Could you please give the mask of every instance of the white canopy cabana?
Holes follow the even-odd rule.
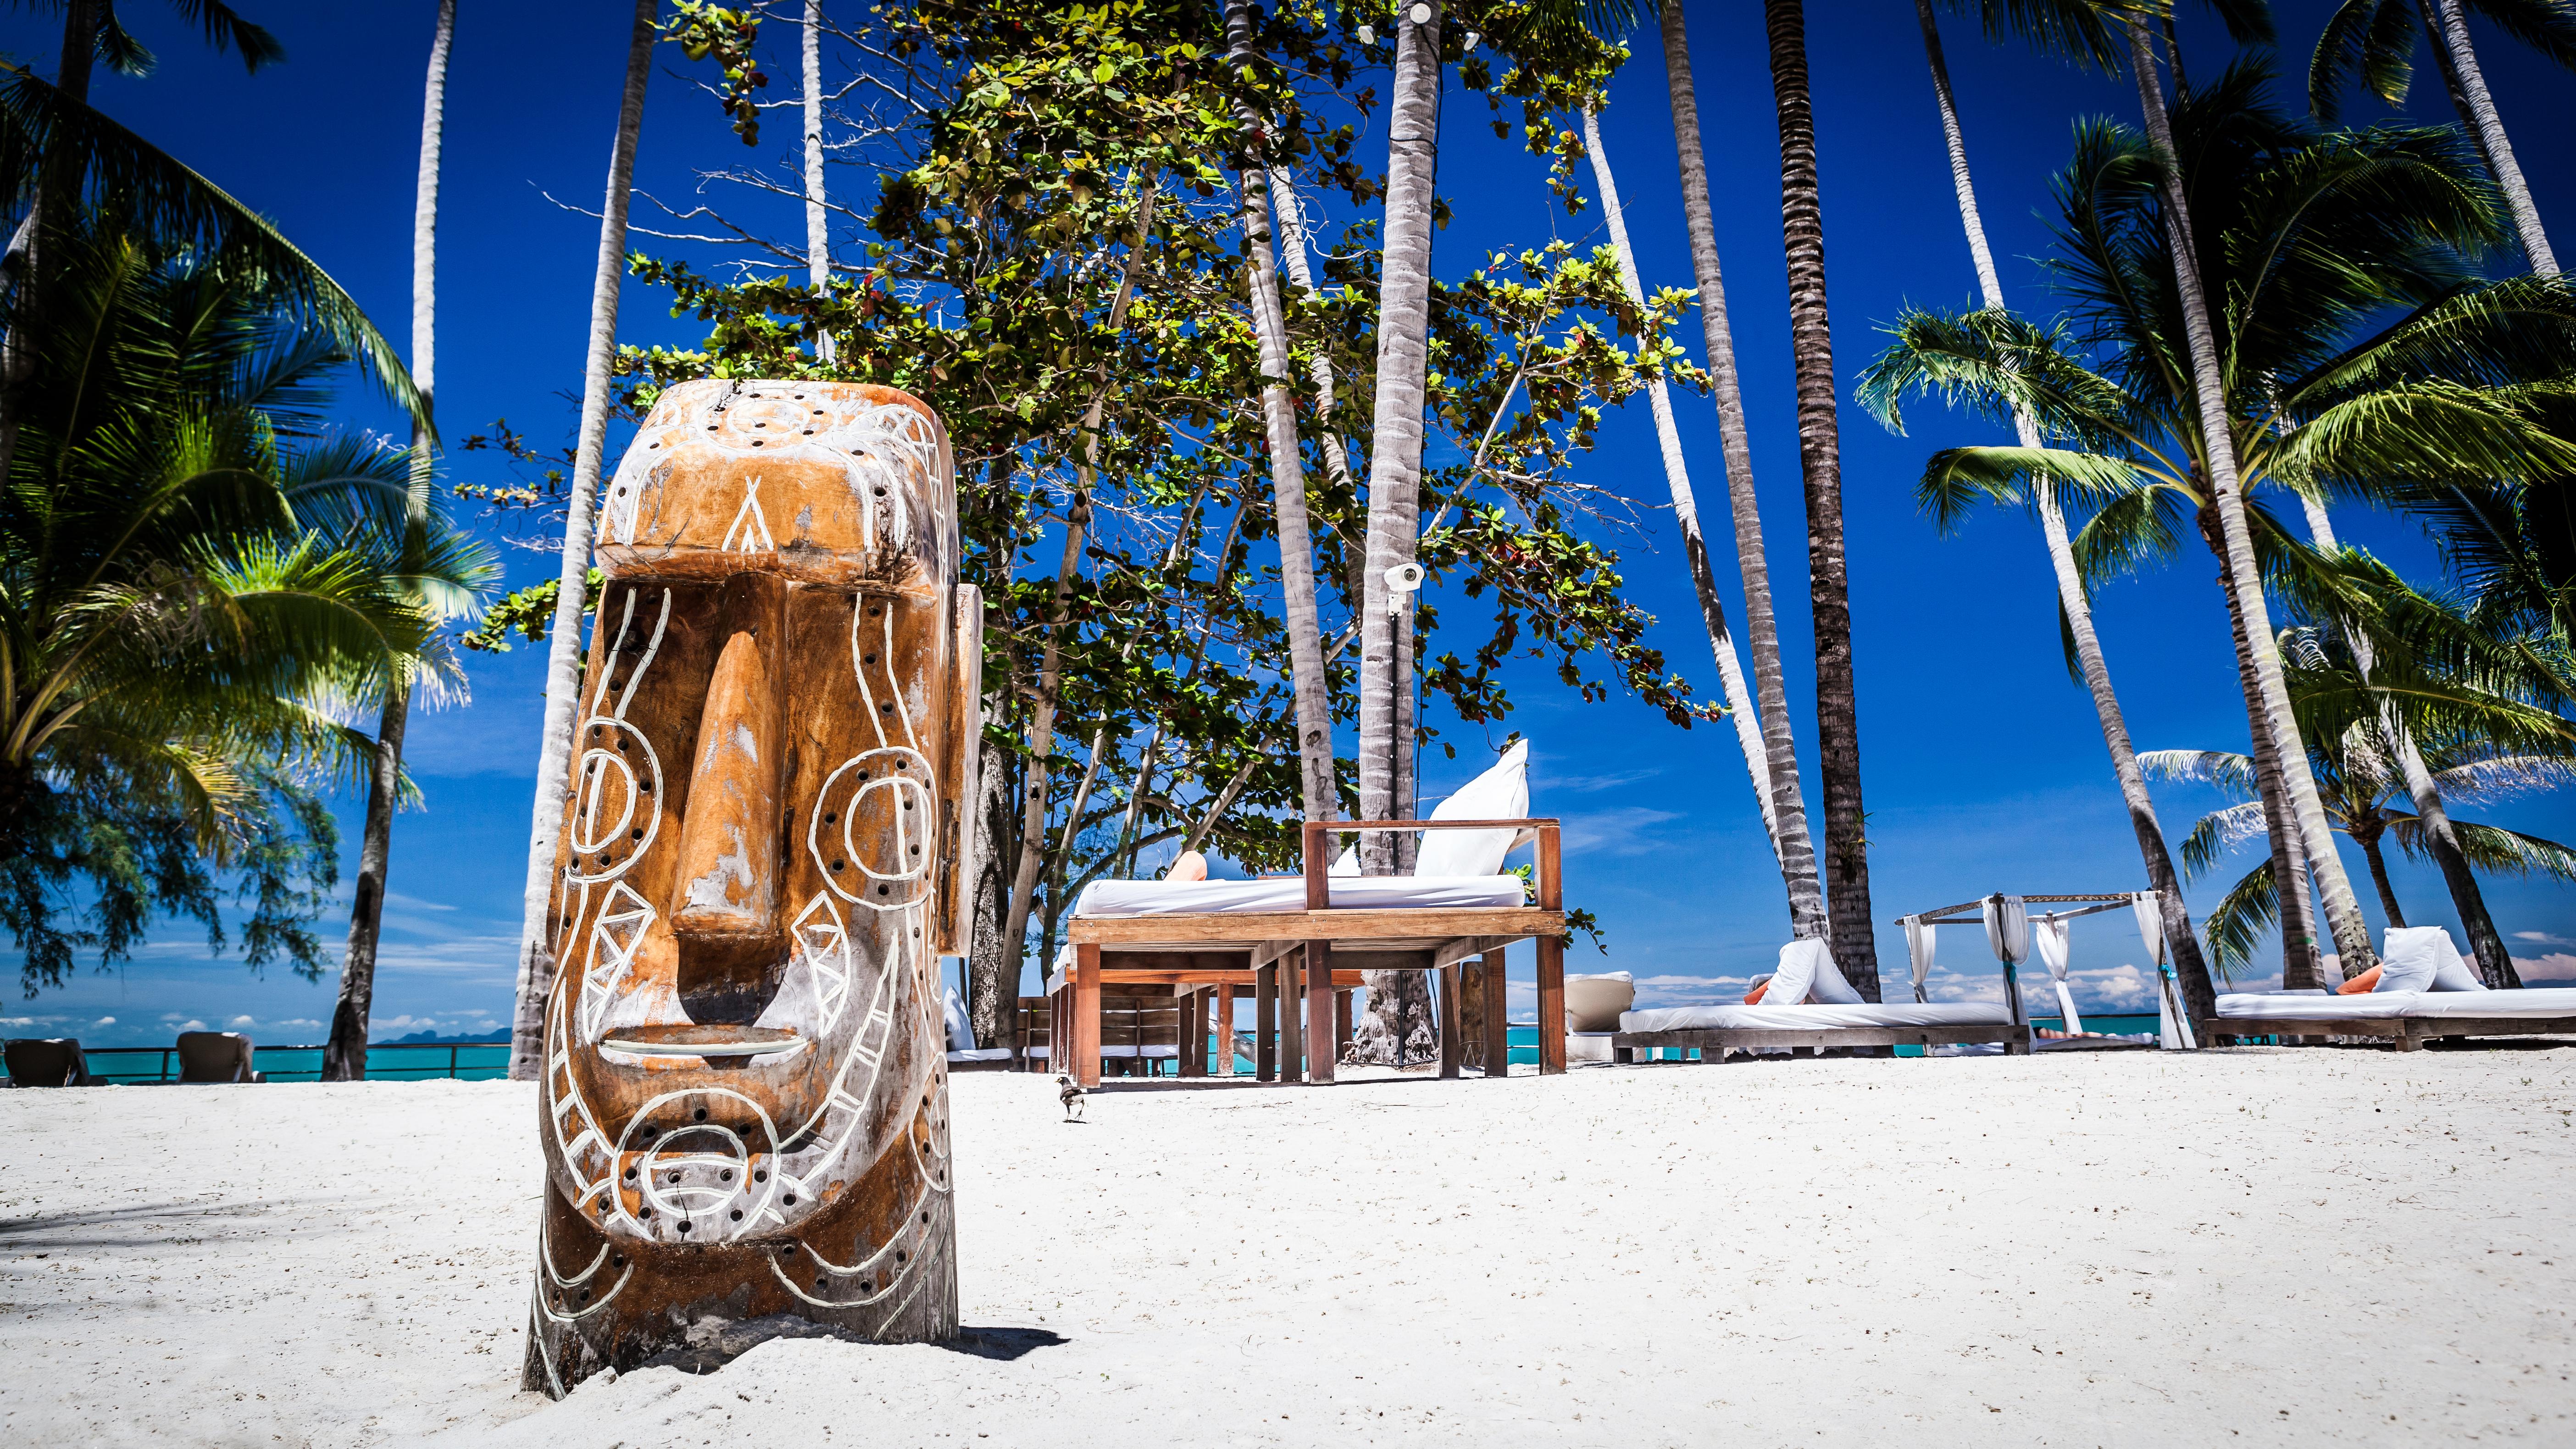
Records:
[[[1922,1003],[1935,956],[1936,926],[1983,925],[1989,948],[2003,967],[2007,999],[2016,1023],[2027,1023],[2017,971],[2036,948],[2053,986],[2069,1033],[2084,1032],[2066,977],[2071,945],[2068,924],[2078,917],[2129,907],[2157,975],[2160,1019],[2159,1045],[2166,1049],[2194,1049],[2197,1045],[2187,1011],[2183,1008],[2177,979],[2166,959],[2158,895],[2153,890],[2116,894],[2050,895],[1995,895],[1901,918],[1907,939],[1915,1000]],[[2032,917],[2027,907],[2032,903],[2074,906]]]

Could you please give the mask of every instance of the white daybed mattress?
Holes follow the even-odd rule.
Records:
[[[2011,1021],[2010,1009],[2002,1003],[1927,1003],[1901,1002],[1876,1004],[1722,1005],[1661,1008],[1622,1013],[1621,1030],[1629,1032],[1748,1029],[1803,1030],[1845,1027],[2008,1025]]]
[[[2256,1019],[2313,1019],[2376,1020],[2396,1018],[2410,1014],[2410,1008],[2430,993],[2407,991],[2375,992],[2346,996],[2314,991],[2298,992],[2242,993],[2221,994],[2216,998],[2217,1012],[2221,1018]]]
[[[2411,1018],[2472,1017],[2541,1017],[2576,1016],[2576,988],[2557,987],[2451,992],[2423,992],[2402,1014]]]
[[[1302,877],[1180,882],[1099,879],[1086,887],[1076,901],[1074,915],[1084,917],[1132,917],[1175,914],[1288,912],[1306,909],[1305,882]],[[1334,877],[1329,884],[1332,907],[1346,909],[1518,907],[1525,900],[1521,878],[1514,875],[1440,877]]]

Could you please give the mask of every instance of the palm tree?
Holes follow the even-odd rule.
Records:
[[[545,927],[550,909],[557,839],[563,818],[595,500],[602,469],[628,205],[656,25],[656,0],[636,0],[618,124],[612,148],[594,276],[581,417],[567,502],[561,578],[549,643],[547,682],[525,889],[510,1068],[513,1079],[532,1080],[539,1074],[544,1026],[543,1015],[555,968]]]
[[[2164,916],[2164,930],[2189,1009],[2197,1018],[2214,1014],[2214,995],[2184,897],[2111,680],[2054,483],[2043,472],[2031,478],[2030,499],[2040,522],[2068,636],[2098,719],[2151,886],[2158,894]],[[1998,311],[2006,308],[1999,275],[1986,237],[1931,0],[1915,0],[1947,149],[1957,202],[1985,308]],[[2098,9],[2078,1],[2042,11],[2008,13],[2034,44],[2110,70],[2119,59]],[[2025,408],[2014,408],[2013,423],[2021,445],[2028,450],[2041,446],[2040,430]]]
[[[2442,682],[2410,690],[2416,727],[2398,735],[2384,725],[2388,699],[2374,701],[2357,636],[2293,630],[2283,640],[2292,684],[2312,746],[2311,763],[2333,826],[2361,848],[2389,926],[2408,923],[2385,867],[2384,841],[2393,839],[2410,858],[2436,860],[2435,831],[2451,836],[2451,850],[2475,870],[2576,880],[2576,848],[2504,827],[2432,817],[2407,808],[2422,793],[2409,774],[2423,769],[2439,797],[2455,803],[2491,802],[2576,782],[2565,741],[2515,739],[2526,733],[2512,706]],[[2195,879],[2209,872],[2229,849],[2260,829],[2251,760],[2226,751],[2153,751],[2143,761],[2160,778],[2210,784],[2238,801],[2198,820],[2182,846],[2186,871]],[[2210,917],[2209,928],[2224,971],[2242,965],[2278,910],[2277,874],[2264,863],[2236,882]],[[2396,759],[2392,736],[2417,753],[2412,768]],[[2418,746],[2419,732],[2434,741],[2429,750]]]
[[[2258,663],[2278,654],[2261,600],[2266,572],[2289,566],[2296,548],[2263,511],[2209,482],[2226,475],[2246,489],[2271,481],[2396,497],[2404,490],[2547,477],[2576,459],[2550,432],[2525,381],[2560,375],[2576,360],[2573,297],[2558,283],[2530,277],[2477,286],[2469,254],[2497,236],[2493,214],[2445,133],[2420,130],[2313,138],[2260,105],[2260,72],[2234,70],[2186,110],[2198,193],[2211,203],[2200,234],[2228,305],[2223,365],[2234,382],[2226,473],[2214,466],[2196,373],[2175,341],[2185,304],[2169,245],[2155,236],[2171,202],[2157,154],[2116,128],[2088,124],[2060,187],[2064,254],[2057,269],[2111,366],[2096,372],[2068,353],[2066,334],[1995,312],[1905,318],[1863,391],[1891,419],[1896,395],[1922,386],[1967,393],[1993,412],[2023,406],[2062,447],[1949,449],[1931,461],[1922,496],[1946,517],[1977,496],[2015,497],[2029,472],[2043,469],[2098,510],[2076,541],[2076,556],[2092,577],[2172,552],[2181,520],[2191,519],[2219,561],[2257,728],[2297,741],[2296,721],[2273,712]],[[2367,968],[2367,939],[2332,849],[2320,810],[2297,831],[2319,877],[2347,972]],[[2305,748],[2279,750],[2282,786],[2266,794],[2295,802],[2295,780],[2307,775]],[[2220,505],[2233,497],[2249,536],[2240,559]]]
[[[402,452],[321,431],[326,378],[349,358],[262,268],[191,244],[146,241],[110,211],[92,210],[85,227],[49,226],[41,253],[46,306],[8,317],[29,361],[0,532],[0,913],[21,951],[27,989],[60,982],[83,947],[111,963],[131,953],[156,911],[197,918],[223,944],[214,871],[240,872],[257,905],[242,934],[252,966],[283,956],[309,978],[323,968],[310,924],[336,875],[335,836],[314,784],[361,775],[373,743],[343,722],[415,668],[439,675],[429,602],[478,585],[481,563],[470,546],[444,549],[418,588],[389,568],[409,466]],[[67,928],[57,917],[75,906],[87,922]]]
[[[2365,971],[2376,959],[2361,912],[2331,838],[2292,712],[2271,627],[2244,503],[2211,309],[2203,285],[2183,176],[2146,30],[2134,16],[2124,21],[2147,134],[2164,171],[2162,218],[2181,315],[2211,503],[2224,544],[2230,586],[2252,645],[2252,670],[2262,708],[2256,727],[2268,730],[2281,763],[2288,808],[2308,845],[2330,927],[2346,971]]]
[[[1855,988],[1869,1001],[1879,997],[1869,886],[1843,524],[1836,404],[1823,256],[1823,234],[1812,109],[1808,97],[1802,0],[1765,0],[1764,10],[1782,153],[1783,208],[1801,457],[1807,511],[1810,590],[1816,653],[1819,773],[1823,796],[1824,842],[1823,870],[1834,955]]]
[[[1778,838],[1767,751],[1710,565],[1666,382],[1658,376],[1648,394],[1665,473],[1703,621],[1766,829],[1777,856]],[[1631,301],[1642,307],[1645,299],[1614,178],[1599,131],[1597,107],[1583,113],[1585,140],[1626,291]]]
[[[1746,630],[1771,796],[1769,819],[1789,902],[1793,934],[1804,940],[1826,933],[1826,908],[1810,834],[1786,693],[1739,375],[1731,334],[1682,4],[1669,0],[1660,7],[1659,20],[1685,213],[1704,328],[1704,348],[1718,418],[1737,558],[1745,595]]]
[[[2419,33],[2428,41],[2452,102],[2504,196],[2518,238],[2534,271],[2554,276],[2558,269],[2528,188],[2489,93],[2465,23],[2464,5],[2561,65],[2576,68],[2576,11],[2556,0],[2343,0],[2321,33],[2307,79],[2311,108],[2322,123],[2335,124],[2345,77],[2355,75],[2388,105],[2403,106],[2410,88],[2413,50]]]
[[[1338,815],[1332,718],[1315,592],[1314,555],[1294,398],[1290,391],[1291,354],[1270,225],[1274,173],[1259,150],[1265,127],[1247,98],[1238,107],[1249,149],[1239,171],[1242,223],[1249,252],[1246,277],[1264,382],[1261,401],[1270,456],[1274,514],[1280,557],[1284,621],[1288,638],[1304,819],[1327,822]],[[1228,0],[1226,15],[1230,61],[1245,85],[1252,85],[1253,31],[1250,0]],[[1318,354],[1319,408],[1329,411],[1332,400],[1329,362]],[[1302,236],[1291,236],[1299,267],[1303,266]],[[1340,457],[1338,437],[1333,438],[1333,455]]]
[[[824,28],[822,0],[805,0],[801,37],[804,207],[807,238],[806,254],[809,283],[818,296],[828,292],[831,263],[824,166],[821,38]],[[834,342],[827,330],[816,337],[816,360],[828,365],[834,357]]]
[[[34,359],[17,334],[36,325],[47,270],[35,255],[50,222],[44,197],[111,197],[138,233],[171,242],[186,238],[270,272],[278,299],[344,348],[423,424],[429,420],[394,347],[329,275],[267,222],[200,175],[88,106],[86,100],[94,59],[105,56],[112,67],[133,75],[150,71],[153,57],[119,27],[107,0],[65,0],[66,29],[55,86],[21,70],[0,86],[0,201],[17,211],[5,256],[0,256],[0,287],[13,292],[10,331],[0,339],[0,472],[6,472],[16,442],[16,394],[29,378]],[[176,0],[183,12],[202,23],[212,44],[238,52],[252,71],[283,57],[274,39],[215,0]]]
[[[397,677],[388,683],[374,751],[347,950],[321,1073],[324,1081],[364,1079],[368,1027],[389,859],[390,832],[397,799],[409,702],[409,681]],[[446,71],[453,37],[456,0],[439,0],[426,81],[414,221],[411,377],[426,407],[433,395],[435,339],[435,241]],[[404,572],[416,573],[430,542],[433,439],[425,425],[413,424],[410,476],[401,531]]]
[[[1358,808],[1361,819],[1386,819],[1398,811],[1399,751],[1411,742],[1398,739],[1400,668],[1389,572],[1414,560],[1418,533],[1427,374],[1433,207],[1442,78],[1439,0],[1407,0],[1396,20],[1395,63],[1388,111],[1389,157],[1385,192],[1373,428],[1361,604],[1361,658],[1359,664]],[[1391,836],[1362,836],[1358,855],[1365,874],[1390,874],[1396,867],[1397,847]]]

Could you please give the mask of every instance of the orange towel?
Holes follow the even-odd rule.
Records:
[[[2381,976],[2381,966],[2375,965],[2367,971],[2340,984],[2336,989],[2336,995],[2368,994],[2374,990]]]
[[[1759,1004],[1767,990],[1770,983],[1767,979],[1755,987],[1743,999],[1743,1004],[1750,1005]]]

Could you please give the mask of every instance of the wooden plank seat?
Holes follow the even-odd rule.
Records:
[[[1329,1082],[1350,1033],[1350,995],[1368,971],[1423,970],[1441,973],[1445,1010],[1463,996],[1463,970],[1481,971],[1483,1021],[1443,1037],[1505,1043],[1503,948],[1515,940],[1537,941],[1542,1074],[1564,1071],[1563,946],[1559,822],[1535,818],[1504,820],[1310,822],[1303,827],[1303,909],[1073,917],[1067,926],[1074,959],[1050,984],[1049,1040],[1066,1044],[1065,1059],[1081,1085],[1097,1085],[1118,1026],[1107,1005],[1109,988],[1160,988],[1172,997],[1223,1003],[1218,1020],[1232,1033],[1232,1002],[1248,991],[1255,1003],[1252,1058],[1257,1080]],[[1335,835],[1427,829],[1509,829],[1536,843],[1536,905],[1336,908],[1329,852]],[[1183,1051],[1181,1073],[1194,1076],[1220,1068],[1207,1051]],[[1488,1076],[1508,1074],[1508,1047],[1484,1051]],[[1443,1075],[1456,1075],[1461,1052],[1444,1046]],[[1232,1074],[1234,1053],[1219,1049],[1223,1074]],[[1210,1022],[1208,1005],[1193,1020]]]
[[[1788,1049],[1800,1055],[1827,1048],[2002,1044],[2010,1055],[2026,1054],[2031,1050],[2032,1030],[2026,1023],[1993,1023],[1985,1024],[1827,1028],[1811,1030],[1767,1029],[1691,1029],[1616,1033],[1613,1038],[1614,1061],[1632,1063],[1640,1049],[1699,1050],[1703,1062],[1723,1061],[1729,1052]]]
[[[2398,1052],[2420,1050],[2428,1040],[2457,1039],[2576,1035],[2576,1016],[2503,1016],[2487,1017],[2453,1016],[2374,1018],[2315,1017],[2310,1018],[2218,1016],[2200,1021],[2201,1038],[2214,1044],[2234,1044],[2260,1037],[2330,1037],[2386,1039]]]

